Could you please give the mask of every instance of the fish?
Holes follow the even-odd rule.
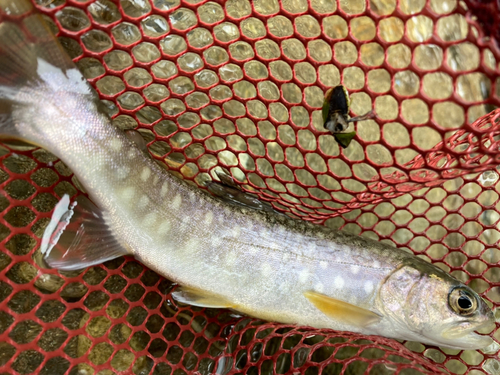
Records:
[[[57,156],[70,168],[88,194],[75,197],[63,196],[55,207],[40,244],[40,250],[48,266],[61,270],[79,270],[125,255],[131,255],[151,269],[178,284],[172,295],[177,302],[208,308],[229,308],[246,315],[270,321],[381,336],[458,349],[479,349],[492,343],[492,337],[476,333],[494,328],[494,316],[485,301],[469,287],[437,267],[405,251],[374,240],[313,224],[260,208],[253,198],[241,204],[232,204],[241,194],[232,187],[225,202],[175,177],[146,155],[133,139],[113,125],[101,106],[98,95],[88,83],[48,29],[40,15],[32,12],[22,17],[10,17],[3,0],[0,7],[4,14],[0,29],[0,132],[2,139],[21,140],[45,149]],[[224,186],[215,189],[224,196]],[[16,7],[26,3],[15,1]]]

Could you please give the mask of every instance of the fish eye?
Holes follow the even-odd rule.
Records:
[[[476,297],[468,290],[462,287],[458,287],[451,290],[449,294],[448,301],[451,308],[458,314],[463,316],[467,316],[473,314],[477,308],[478,304]]]

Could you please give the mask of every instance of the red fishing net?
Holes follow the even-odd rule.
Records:
[[[34,0],[34,7],[43,13],[51,28],[89,81],[95,87],[117,127],[140,130],[153,156],[171,172],[201,187],[220,170],[233,177],[238,184],[291,215],[403,247],[441,267],[479,292],[495,310],[500,303],[499,199],[500,185],[497,169],[500,137],[499,111],[492,111],[500,104],[499,52],[494,39],[499,36],[499,2],[440,0],[279,0]],[[182,374],[433,374],[500,374],[500,329],[489,332],[496,342],[484,350],[451,350],[375,337],[274,324],[233,315],[230,311],[195,308],[178,304],[169,297],[174,285],[130,258],[122,258],[79,272],[64,273],[40,267],[39,243],[53,208],[62,195],[76,196],[81,189],[69,168],[46,151],[22,145],[7,144],[0,147],[0,373],[57,375]],[[332,135],[323,129],[321,110],[325,90],[342,83],[352,94],[351,116],[375,110],[376,118],[355,124],[356,137],[347,149],[339,148]],[[20,7],[10,7],[0,20],[30,12]]]

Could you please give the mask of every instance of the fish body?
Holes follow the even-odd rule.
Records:
[[[360,332],[456,348],[480,348],[492,343],[491,337],[478,335],[473,331],[493,325],[493,314],[483,300],[469,288],[438,268],[404,251],[379,242],[275,214],[227,204],[193,187],[169,174],[143,152],[99,110],[99,99],[73,64],[51,37],[39,17],[31,15],[29,31],[23,23],[4,21],[0,26],[0,132],[5,137],[21,139],[43,147],[62,159],[75,174],[88,193],[92,203],[82,200],[72,204],[66,195],[57,206],[42,243],[42,249],[50,266],[62,269],[78,269],[126,254],[131,254],[145,265],[182,286],[173,294],[179,301],[207,307],[227,307],[258,318],[286,323]],[[65,241],[64,236],[74,220],[80,220],[75,236]],[[58,250],[57,242],[66,243]]]

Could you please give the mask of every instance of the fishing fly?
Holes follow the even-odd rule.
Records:
[[[346,88],[342,84],[330,89],[326,92],[322,110],[324,128],[329,130],[333,135],[338,144],[343,148],[347,148],[356,134],[356,132],[346,132],[349,127],[349,123],[357,121],[362,121],[374,118],[375,116],[373,110],[364,115],[351,118],[349,118],[350,100],[349,94]]]

